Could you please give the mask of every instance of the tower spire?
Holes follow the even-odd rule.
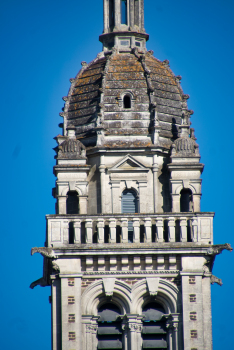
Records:
[[[103,0],[104,4],[104,27],[103,34],[99,38],[103,45],[103,50],[107,51],[115,47],[121,49],[126,49],[135,47],[139,47],[141,49],[145,49],[145,42],[149,39],[149,35],[145,33],[144,24],[144,0]]]

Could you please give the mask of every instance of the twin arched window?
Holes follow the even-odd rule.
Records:
[[[167,349],[167,337],[165,312],[161,305],[155,302],[152,302],[145,305],[142,310],[142,314],[144,317],[142,321],[142,340],[143,344],[142,349],[154,349],[152,350],[161,349]],[[99,308],[98,311],[99,320],[98,321],[98,349],[123,349],[123,337],[122,324],[123,314],[121,317],[121,311],[115,304],[111,303],[106,303]]]

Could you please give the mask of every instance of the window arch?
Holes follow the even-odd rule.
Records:
[[[136,194],[134,190],[130,189],[125,189],[122,194],[121,207],[121,212],[124,213],[138,213],[138,202]],[[132,221],[128,221],[128,242],[131,243],[133,242],[133,223]]]
[[[66,210],[67,214],[79,214],[79,200],[77,191],[68,191],[67,194],[66,206]]]
[[[105,303],[99,307],[98,312],[99,319],[98,320],[98,349],[122,349],[123,347],[122,337],[121,316],[120,318],[121,313],[120,309],[116,305],[112,303]]]
[[[131,109],[131,99],[130,94],[129,96],[128,94],[124,96],[123,99],[123,105],[124,109]]]
[[[182,189],[180,193],[180,211],[183,212],[193,212],[193,200],[192,191],[189,189]]]
[[[153,350],[159,349],[157,350],[167,349],[167,337],[166,324],[165,311],[161,305],[155,302],[150,302],[143,307],[142,312],[144,317],[143,321],[142,336],[143,344],[142,349],[147,349],[149,348]]]

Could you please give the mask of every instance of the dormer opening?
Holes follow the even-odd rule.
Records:
[[[127,25],[127,0],[121,0],[121,24],[123,24]]]
[[[66,210],[67,214],[79,214],[79,200],[77,191],[68,191],[67,194],[66,206]]]
[[[124,109],[131,109],[131,97],[129,95],[125,95],[123,99],[123,105]]]
[[[180,195],[180,211],[183,212],[193,212],[193,200],[192,191],[189,189],[182,189]]]

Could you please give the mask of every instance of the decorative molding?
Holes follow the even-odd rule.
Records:
[[[94,275],[92,276],[99,275],[160,275],[168,275],[172,274],[173,275],[179,275],[180,271],[178,270],[154,270],[150,271],[144,270],[142,271],[102,271],[88,272],[84,272],[83,275]]]

